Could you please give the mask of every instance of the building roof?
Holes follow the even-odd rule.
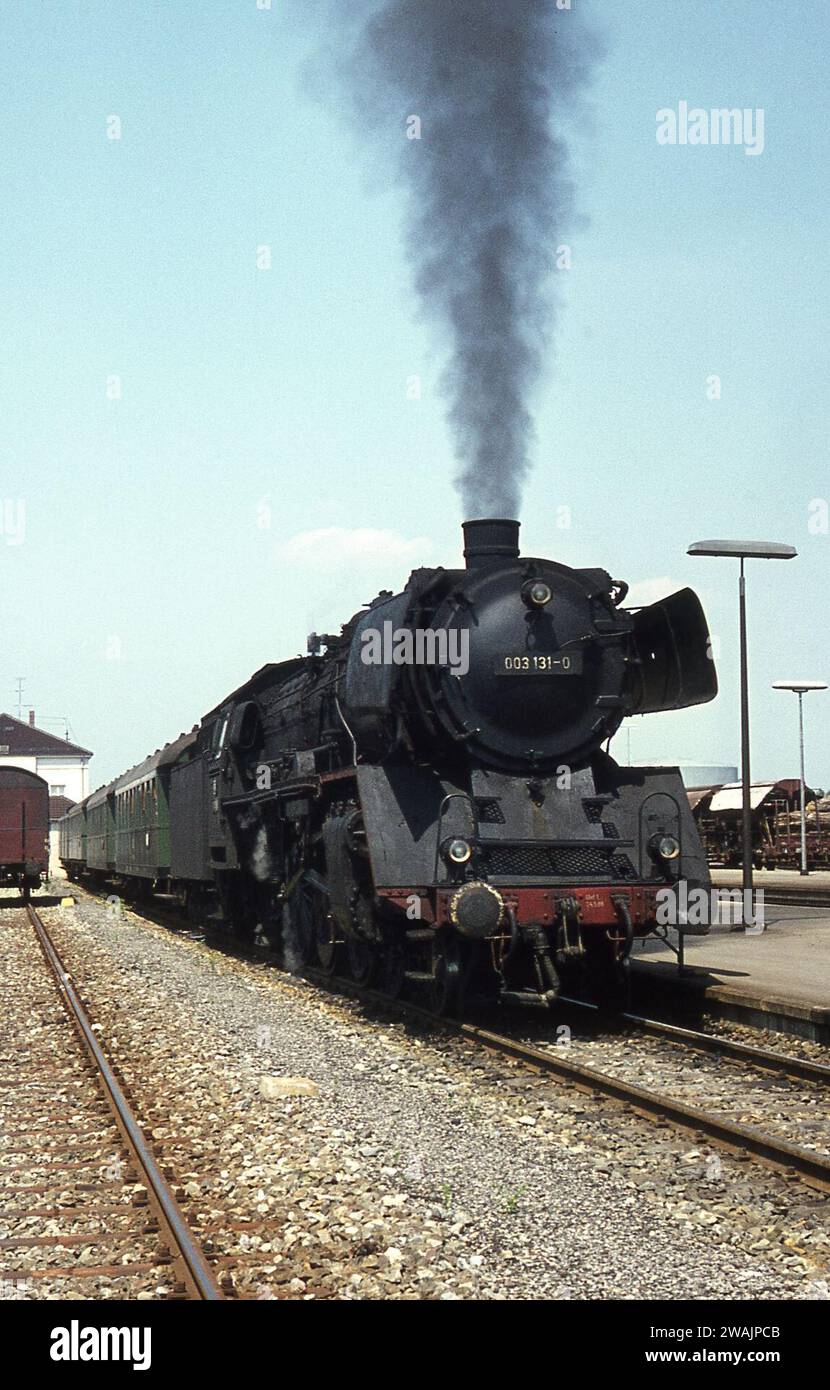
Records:
[[[70,755],[88,758],[93,756],[91,751],[5,713],[0,713],[0,747],[6,748],[8,756],[61,756]]]
[[[54,820],[63,816],[75,803],[68,797],[61,795],[49,796],[49,819]]]
[[[742,784],[728,784],[716,791],[710,804],[710,809],[713,814],[721,811],[738,811],[742,809],[743,799]],[[771,783],[758,784],[753,782],[749,787],[751,808],[756,809],[774,789],[775,784]]]
[[[784,798],[791,801],[798,791],[799,783],[794,779],[780,779],[776,782],[751,782],[750,787],[750,805],[753,810],[761,806],[767,799],[774,800]],[[723,785],[715,790],[709,808],[713,814],[726,811],[740,811],[742,807],[742,784],[738,782]],[[809,799],[813,799],[815,793],[807,786],[804,791]]]

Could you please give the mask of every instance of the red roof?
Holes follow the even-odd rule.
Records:
[[[68,797],[61,795],[49,796],[49,819],[52,820],[58,819],[76,804]]]
[[[67,754],[85,757],[92,757],[91,751],[48,732],[37,728],[24,721],[4,713],[0,713],[0,746],[3,750],[3,755],[14,756],[58,756]]]

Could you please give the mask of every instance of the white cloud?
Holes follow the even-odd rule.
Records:
[[[431,542],[425,537],[406,538],[397,531],[386,529],[327,527],[300,532],[277,547],[277,559],[281,562],[291,564],[313,565],[319,568],[334,569],[361,567],[368,569],[380,565],[416,565],[429,563],[429,554],[432,548]]]
[[[623,604],[624,608],[648,606],[674,593],[683,586],[669,576],[662,576],[636,582],[632,584]]]

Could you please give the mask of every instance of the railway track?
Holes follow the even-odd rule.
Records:
[[[590,1094],[463,1040],[445,1039],[430,1021],[411,1023],[386,1008],[374,1011],[276,971],[260,951],[239,950],[237,962],[207,948],[178,915],[179,938],[131,912],[87,902],[72,910],[42,913],[65,962],[96,1004],[96,1015],[157,1148],[174,1164],[177,1196],[216,1269],[231,1257],[238,1298],[442,1297],[444,1285],[419,1284],[426,1267],[448,1280],[463,1297],[513,1292],[512,1265],[480,1275],[454,1275],[458,1255],[483,1254],[485,1272],[504,1246],[528,1258],[526,1295],[533,1296],[535,1258],[547,1293],[556,1288],[557,1251],[580,1276],[589,1297],[592,1241],[616,1249],[616,1231],[631,1259],[624,1212],[629,1205],[639,1213],[638,1269],[655,1261],[666,1269],[665,1285],[653,1264],[656,1296],[690,1296],[683,1276],[673,1283],[674,1255],[699,1267],[702,1289],[711,1293],[719,1265],[751,1268],[754,1281],[768,1259],[749,1250],[763,1236],[772,1242],[768,1295],[796,1264],[798,1279],[826,1278],[826,1194],[785,1180],[756,1162],[738,1163],[668,1125],[654,1126],[617,1101]],[[261,1080],[292,1075],[320,1085],[317,1099],[262,1104]],[[407,1248],[411,1236],[414,1265],[390,1293],[385,1250]],[[572,1022],[576,1056],[590,1029]],[[456,1213],[472,1224],[457,1235],[449,1230]],[[492,1017],[475,1020],[497,1030],[509,1023]],[[574,1245],[558,1244],[563,1219]],[[739,1286],[726,1273],[724,1288],[731,1297]],[[772,1080],[769,1095],[785,1091],[787,1082]],[[578,1234],[581,1220],[590,1235],[585,1249]],[[668,1054],[662,1042],[650,1041],[648,1050]],[[621,1267],[598,1256],[617,1278]],[[708,1109],[709,1092],[695,1098]]]
[[[520,1062],[536,1072],[549,1073],[583,1090],[614,1098],[640,1115],[662,1124],[670,1124],[705,1139],[737,1157],[759,1161],[791,1178],[800,1179],[821,1191],[830,1192],[830,1157],[714,1114],[658,1091],[650,1089],[570,1059],[554,1044],[545,1048],[465,1020],[439,1019],[414,1004],[396,1002],[377,992],[357,987],[353,982],[337,977],[334,983],[348,993],[374,1005],[388,1007]],[[769,1072],[826,1087],[830,1082],[830,1067],[743,1044],[719,1038],[632,1015],[621,1016],[630,1025],[699,1051],[717,1052]],[[303,973],[316,982],[331,987],[332,978],[308,969]]]
[[[755,882],[755,889],[763,889],[765,905],[770,906],[792,906],[812,908],[830,908],[830,888],[824,884],[818,885],[791,882],[777,883],[761,878],[756,873]],[[724,871],[715,867],[712,874],[718,875],[713,882],[713,888],[731,892],[742,887],[740,871],[720,877]]]
[[[678,1026],[664,1020],[654,1019],[628,1012],[621,1012],[612,1021],[644,1034],[664,1039],[695,1051],[723,1056],[744,1064],[794,1080],[814,1082],[830,1087],[830,1066],[810,1059],[755,1046],[724,1036]],[[598,1014],[597,1006],[564,996],[561,1001],[568,1006]]]
[[[139,1124],[126,1089],[96,1035],[96,1027],[34,905],[2,912],[0,970],[3,983],[5,1044],[0,1055],[0,1115],[2,1119],[0,1186],[4,1199],[0,1245],[0,1280],[7,1288],[58,1285],[86,1291],[95,1283],[126,1297],[151,1296],[213,1301],[224,1297]]]
[[[378,1008],[383,1008],[483,1046],[539,1071],[554,1075],[580,1089],[614,1098],[640,1115],[661,1124],[674,1125],[741,1158],[755,1160],[784,1174],[789,1179],[799,1179],[822,1191],[830,1192],[830,1156],[819,1153],[656,1091],[569,1059],[556,1044],[540,1047],[516,1037],[464,1020],[441,1018],[409,1001],[393,1000],[380,992],[357,984],[351,979],[306,966],[301,975],[327,990],[335,989]],[[606,1016],[603,1021],[617,1029],[623,1026],[695,1052],[720,1055],[742,1065],[795,1082],[805,1082],[821,1091],[830,1087],[830,1066],[804,1058],[629,1013]],[[596,1006],[564,996],[561,1004],[603,1017]],[[219,935],[211,932],[207,938],[211,944],[228,948]],[[240,953],[239,943],[233,941],[229,949]]]
[[[540,1072],[545,1072],[586,1091],[616,1099],[641,1116],[663,1125],[671,1125],[706,1140],[739,1158],[757,1161],[784,1174],[789,1179],[799,1179],[822,1191],[830,1191],[830,1157],[658,1091],[573,1060],[553,1043],[544,1047],[473,1022],[438,1017],[411,1001],[394,1000],[349,978],[306,965],[301,972],[305,978],[328,991],[338,991],[366,1003],[484,1047]],[[814,1087],[820,1094],[830,1085],[830,1066],[799,1057],[626,1012],[602,1021],[637,1031],[690,1051],[720,1055],[742,1066]],[[245,945],[214,932],[201,933],[210,944],[244,957],[279,961],[273,951]],[[150,920],[181,933],[183,924],[172,913],[151,909]],[[596,1007],[568,997],[561,1001],[568,1009],[578,1008],[602,1017]]]
[[[548,1048],[540,1048],[464,1022],[458,1026],[463,1035],[474,1039],[490,1049],[513,1057],[535,1069],[552,1073],[581,1088],[617,1099],[639,1114],[682,1128],[738,1156],[758,1160],[792,1178],[799,1178],[822,1191],[830,1191],[830,1157],[791,1143],[784,1139],[736,1122],[689,1104],[660,1091],[644,1088],[632,1082],[574,1061]]]
[[[777,889],[764,888],[764,901],[766,906],[780,906],[818,908],[830,908],[830,893],[826,890],[817,890],[810,892],[800,892],[796,890]]]

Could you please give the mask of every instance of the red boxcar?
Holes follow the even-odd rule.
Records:
[[[21,768],[0,766],[0,883],[15,883],[25,892],[39,885],[48,868],[49,845],[49,790],[47,782],[33,773]]]

